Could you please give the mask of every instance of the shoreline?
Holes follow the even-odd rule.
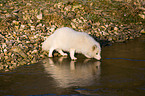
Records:
[[[0,19],[1,23],[0,24],[1,29],[0,32],[0,44],[1,42],[0,50],[1,54],[0,55],[0,71],[8,71],[18,67],[17,66],[34,64],[47,57],[48,53],[41,50],[41,43],[58,28],[63,27],[70,27],[77,31],[81,31],[86,32],[99,40],[104,40],[108,41],[112,43],[119,42],[124,42],[127,40],[133,39],[141,36],[141,33],[145,33],[145,24],[143,23],[145,14],[145,8],[141,7],[145,5],[140,5],[137,2],[132,5],[132,3],[121,2],[115,1],[117,2],[97,2],[95,3],[89,2],[73,1],[75,0],[64,2],[46,2],[42,0],[42,2],[29,1],[22,1],[19,3],[17,2],[18,0],[6,2],[3,0],[1,6],[4,8],[1,10]],[[122,8],[118,8],[117,5],[122,6]],[[123,8],[128,8],[125,12]],[[41,3],[38,6],[37,3]],[[117,4],[115,5],[112,7],[113,4]],[[58,56],[57,52],[55,55]],[[132,10],[133,12],[128,11]],[[135,6],[135,8],[132,7]]]

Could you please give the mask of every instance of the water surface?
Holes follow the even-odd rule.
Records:
[[[91,96],[89,95],[100,96],[144,96],[145,92],[145,34],[141,38],[137,38],[134,40],[127,41],[126,43],[116,43],[111,46],[107,46],[102,48],[102,61],[98,61],[94,59],[87,59],[82,55],[78,54],[75,56],[79,59],[76,61],[71,61],[70,58],[63,57],[47,58],[41,62],[27,66],[23,66],[9,72],[3,73],[2,71],[0,74],[0,95],[40,95],[53,96],[60,95],[81,96],[86,95]]]

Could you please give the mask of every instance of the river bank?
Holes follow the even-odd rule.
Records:
[[[3,96],[144,96],[145,92],[144,90],[145,88],[145,60],[144,55],[145,57],[145,35],[142,35],[141,37],[134,40],[130,40],[125,43],[115,43],[111,46],[103,47],[102,50],[102,61],[97,61],[94,59],[87,59],[84,55],[79,54],[75,56],[79,59],[76,61],[72,61],[67,57],[61,57],[47,58],[38,63],[29,65],[29,66],[25,65],[17,68],[13,70],[6,72],[0,72],[0,95]]]
[[[77,1],[73,0],[67,1],[57,1],[57,0],[53,2],[49,0],[48,1],[42,0],[41,1],[37,0],[24,0],[26,1],[10,0],[8,1],[2,0],[0,6],[1,6],[0,15],[0,22],[1,20],[0,26],[1,30],[0,31],[0,44],[1,42],[0,49],[0,70],[8,71],[17,67],[21,65],[28,65],[34,63],[36,63],[41,60],[47,57],[47,52],[42,51],[41,47],[41,43],[58,28],[66,26],[74,29],[80,31],[86,32],[99,40],[104,40],[108,41],[112,43],[119,42],[124,42],[127,40],[133,39],[140,36],[144,32],[145,24],[144,25],[145,13],[144,2],[138,2],[136,1],[132,2],[112,1],[108,0],[100,1],[99,0],[94,2],[92,1]],[[54,55],[60,55],[55,53]]]

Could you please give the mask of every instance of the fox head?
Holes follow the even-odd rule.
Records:
[[[91,48],[89,53],[87,54],[92,58],[96,58],[94,59],[100,60],[101,59],[100,52],[101,54],[101,50],[100,46],[95,45],[94,44]]]

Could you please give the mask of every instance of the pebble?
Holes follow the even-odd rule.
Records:
[[[42,18],[42,14],[41,12],[38,16],[37,14],[37,19],[41,20]]]
[[[114,27],[114,30],[117,31],[119,29],[116,27]]]
[[[38,52],[38,50],[33,50],[31,53],[33,54]]]
[[[145,30],[143,28],[140,32],[144,34],[145,34]]]

